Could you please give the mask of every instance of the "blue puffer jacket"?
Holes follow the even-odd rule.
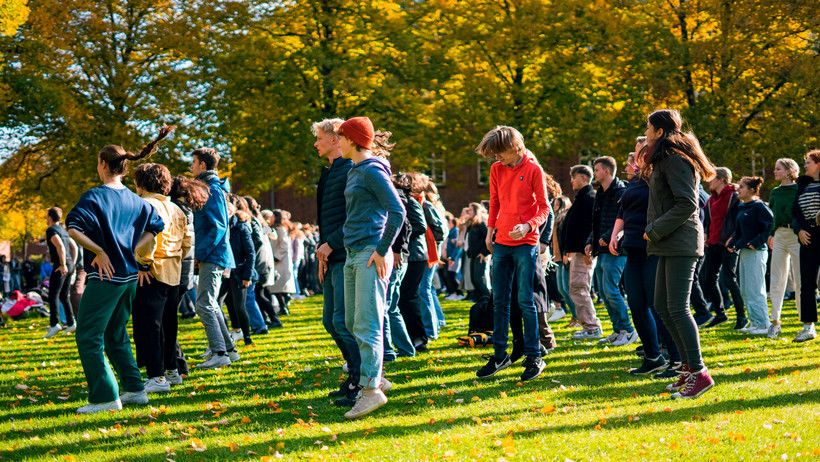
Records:
[[[230,219],[230,243],[231,249],[236,265],[236,269],[231,272],[231,276],[241,281],[256,281],[259,279],[258,274],[255,268],[256,256],[250,222],[241,222],[235,214]]]
[[[210,197],[202,209],[194,212],[195,250],[195,257],[197,261],[211,263],[224,268],[235,268],[235,262],[230,248],[228,227],[229,223],[227,208],[226,194],[230,192],[230,185],[228,179],[221,180],[215,170],[209,170],[199,175],[197,179],[206,183],[209,187]]]
[[[320,233],[320,244],[327,243],[333,250],[328,258],[328,262],[344,262],[346,258],[343,227],[346,219],[346,203],[344,192],[346,186],[348,173],[353,164],[353,160],[340,157],[333,161],[330,167],[324,167],[317,188],[317,199],[318,221]]]

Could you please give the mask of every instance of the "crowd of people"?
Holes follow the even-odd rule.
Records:
[[[627,161],[621,180],[615,158],[605,156],[569,169],[574,201],[525,146],[523,136],[513,128],[500,125],[486,134],[476,149],[479,155],[497,161],[491,165],[489,201],[468,203],[457,217],[443,208],[435,183],[418,172],[393,173],[388,158],[395,144],[366,117],[321,120],[311,126],[319,156],[327,161],[317,186],[317,225],[293,223],[287,210],[262,210],[254,198],[231,193],[229,181],[218,176],[219,153],[208,147],[192,151],[192,177],[174,176],[162,164],[142,163],[133,172],[136,194],[122,183],[131,162],[149,157],[174,127],[166,127],[137,155],[111,144],[98,152],[97,169],[102,185],[85,192],[64,220],[58,207],[48,209],[46,240],[53,268],[49,276],[50,338],[59,332],[74,333],[89,392],[89,404],[78,409],[79,414],[116,410],[128,403],[148,403],[148,393],[166,393],[189,373],[187,359],[177,340],[178,317],[198,316],[208,339],[199,369],[219,368],[240,360],[239,345],[254,345],[253,338],[280,327],[293,299],[323,293],[323,324],[345,361],[346,380],[328,394],[350,419],[363,417],[386,403],[392,384],[384,378],[384,363],[426,352],[447,321],[439,299],[472,301],[471,324],[486,326],[494,349],[476,375],[486,379],[523,358],[521,382],[539,378],[557,341],[549,324],[568,317],[573,339],[622,346],[640,342],[641,365],[629,372],[669,380],[673,398],[696,398],[715,385],[701,356],[699,331],[727,324],[730,304],[735,310],[734,329],[752,335],[780,336],[782,307],[790,286],[802,327],[794,342],[815,339],[816,295],[820,251],[820,150],[806,154],[803,177],[795,160],[779,158],[773,174],[780,185],[771,191],[768,204],[760,201],[761,177],[744,177],[734,185],[731,170],[711,164],[676,110],[653,112]],[[594,306],[596,296],[606,310],[613,329],[606,333]],[[134,358],[126,325],[132,319],[136,354]]]

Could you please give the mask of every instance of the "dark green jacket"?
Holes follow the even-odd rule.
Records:
[[[699,217],[699,200],[698,187],[700,179],[690,164],[678,154],[672,154],[660,160],[655,166],[649,180],[650,186],[646,233],[649,238],[647,249],[648,254],[662,256],[703,256],[703,230]]]

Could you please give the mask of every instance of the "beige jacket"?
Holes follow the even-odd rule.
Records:
[[[191,247],[193,234],[189,230],[186,216],[180,208],[171,202],[169,197],[159,194],[145,193],[141,196],[153,206],[165,224],[165,229],[155,237],[151,246],[142,253],[138,252],[134,255],[139,265],[151,265],[150,273],[158,281],[171,286],[179,285],[181,276],[181,266],[183,257],[188,254]]]

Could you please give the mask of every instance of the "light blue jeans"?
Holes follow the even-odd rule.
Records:
[[[263,327],[267,327],[255,297],[255,284],[258,282],[252,282],[248,288],[245,307],[249,318],[250,329],[255,329]]]
[[[619,286],[626,264],[627,256],[615,256],[607,253],[603,253],[598,255],[598,264],[595,270],[594,275],[597,289],[603,300],[613,326],[614,332],[618,333],[623,330],[630,333],[635,331],[630,321],[629,312],[620,290]]]
[[[428,266],[424,273],[421,283],[418,289],[418,294],[424,308],[422,311],[422,320],[426,333],[429,338],[438,339],[440,325],[444,320],[438,317],[436,303],[438,298],[433,295],[433,279],[436,268],[431,268]],[[439,305],[438,311],[442,311]]]
[[[369,246],[361,250],[347,249],[347,256],[344,268],[345,325],[355,338],[357,342],[361,359],[361,374],[359,382],[360,386],[374,388],[380,384],[383,371],[383,326],[386,307],[386,297],[390,271],[392,273],[393,259],[392,252],[388,252],[386,258],[388,274],[385,278],[378,278],[375,264],[367,266],[376,246]]]
[[[352,379],[358,384],[361,365],[358,343],[346,326],[345,291],[344,269],[345,263],[339,262],[328,263],[323,284],[323,314],[322,321],[326,331],[330,334],[348,365]]]
[[[389,282],[386,300],[387,312],[385,317],[384,330],[384,357],[394,359],[398,356],[405,357],[415,357],[415,347],[408,333],[404,320],[398,307],[398,303],[401,283],[407,270],[407,263],[393,268]]]
[[[768,327],[769,323],[768,308],[765,279],[767,256],[767,250],[739,249],[739,282],[741,294],[746,306],[747,315],[750,321],[757,325]]]
[[[212,352],[228,351],[234,349],[234,344],[229,334],[224,315],[218,302],[218,297],[222,281],[222,274],[225,268],[209,262],[199,262],[199,275],[196,300],[195,304],[197,313],[204,327],[209,346]]]

